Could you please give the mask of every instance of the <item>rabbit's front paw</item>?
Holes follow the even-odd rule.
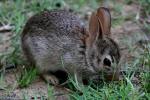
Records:
[[[46,81],[47,82],[52,85],[56,85],[55,86],[59,84],[59,81],[57,77],[53,75],[49,74],[51,75],[47,74],[49,75],[46,74],[44,75],[43,76],[43,77]]]

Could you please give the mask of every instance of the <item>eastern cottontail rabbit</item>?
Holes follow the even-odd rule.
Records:
[[[110,37],[111,17],[108,9],[103,7],[99,7],[95,13],[92,13],[89,23],[89,29],[87,30],[83,24],[82,20],[81,20],[74,14],[68,11],[64,10],[60,10],[44,11],[31,17],[26,24],[21,37],[23,51],[28,60],[32,63],[35,64],[38,69],[40,74],[42,75],[45,80],[55,85],[59,83],[58,77],[56,77],[54,73],[58,71],[64,71],[73,75],[77,75],[77,80],[81,83],[83,79],[88,79],[95,74],[99,74],[103,71],[109,75],[111,75],[119,68],[115,68],[112,66],[114,63],[118,64],[120,58],[120,54],[118,46]],[[117,73],[116,71],[114,77],[118,77]]]

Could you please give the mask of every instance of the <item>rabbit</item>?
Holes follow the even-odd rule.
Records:
[[[103,7],[99,7],[96,12],[92,12],[89,22],[89,28],[87,28],[83,21],[74,13],[66,10],[57,10],[43,11],[31,17],[27,22],[25,26],[21,35],[21,44],[23,52],[25,56],[30,63],[35,65],[39,73],[43,78],[45,80],[53,85],[60,85],[59,77],[53,73],[58,72],[60,75],[62,71],[74,76],[76,76],[76,78],[79,83],[83,83],[83,79],[93,80],[89,78],[91,78],[104,72],[111,79],[114,75],[114,79],[118,79],[119,73],[118,75],[119,67],[112,66],[119,63],[120,57],[120,52],[118,44],[111,38],[111,34],[110,30],[111,26],[111,17],[110,13],[108,9]],[[64,76],[63,75],[58,76]]]

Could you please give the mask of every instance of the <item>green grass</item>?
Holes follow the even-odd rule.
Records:
[[[114,100],[118,99],[125,100],[138,100],[144,98],[139,91],[140,90],[135,89],[133,86],[133,85],[129,79],[126,79],[127,83],[124,83],[123,81],[119,83],[115,84],[116,83],[109,83],[111,84],[105,83],[104,84],[104,85],[100,87],[101,86],[98,86],[94,87],[94,88],[90,86],[84,87],[82,89],[83,94],[82,96],[76,93],[72,94],[71,96],[73,100],[104,100],[102,99],[110,100]]]
[[[19,87],[21,88],[26,87],[36,79],[37,73],[37,69],[36,68],[32,68],[28,69],[24,68],[25,69],[21,72],[21,76],[20,74],[18,78],[17,77],[18,81],[17,79]]]
[[[138,0],[138,1],[140,5],[143,10],[142,10],[144,14],[145,12],[145,14],[147,18],[150,13],[150,5],[149,7],[150,3],[150,0]]]
[[[5,90],[6,86],[7,88],[5,81],[4,80],[4,76],[2,74],[0,77],[0,90]]]
[[[102,82],[102,84],[97,85],[91,84],[87,86],[83,86],[78,83],[77,81],[73,80],[70,77],[70,88],[78,90],[84,94],[82,95],[76,91],[71,94],[70,95],[70,99],[73,100],[114,100],[118,99],[123,100],[150,100],[150,72],[147,70],[142,69],[139,76],[140,82],[141,83],[136,84],[132,81],[137,72],[139,67],[141,66],[145,68],[149,69],[150,63],[150,47],[146,46],[144,52],[134,61],[130,64],[125,64],[124,66],[126,69],[126,75],[124,75],[124,80],[121,81],[116,83],[117,82],[109,82],[111,83]],[[14,64],[20,66],[24,66],[25,62],[23,58],[22,59],[22,54],[20,46],[20,35],[24,25],[28,18],[34,14],[41,11],[45,9],[58,9],[55,4],[59,3],[63,6],[59,8],[62,8],[67,5],[68,5],[77,12],[81,12],[80,11],[82,7],[88,5],[86,4],[91,5],[91,8],[94,9],[98,6],[98,4],[96,0],[91,1],[81,0],[74,1],[74,0],[69,1],[65,0],[30,0],[26,1],[28,0],[6,0],[0,2],[0,24],[13,26],[11,41],[11,46],[6,52],[2,54],[0,52],[0,62],[4,65],[10,64]],[[35,69],[31,69],[29,70],[25,69],[18,78],[18,76],[17,75],[17,80],[19,87],[25,87],[29,86],[36,77],[37,70]],[[14,88],[10,89],[12,90],[6,88],[8,87],[5,84],[3,75],[1,75],[0,78],[0,89],[7,90],[8,92],[13,91]],[[124,23],[124,19],[122,16],[121,17],[117,17],[117,19],[113,21],[113,26],[120,25],[123,21]],[[139,1],[141,5],[146,5],[144,9],[144,12],[149,13],[149,10],[145,10],[149,8],[146,3],[147,3],[146,0],[137,0]],[[53,97],[53,89],[52,87],[48,85],[48,98],[52,99]],[[117,14],[120,15],[122,10],[122,5],[117,5],[114,9]],[[24,95],[24,100],[29,100],[28,95]],[[145,24],[145,28],[149,29],[149,25]],[[36,93],[34,96],[36,100],[37,98]],[[130,0],[127,1],[130,2]]]
[[[54,98],[54,94],[53,90],[54,90],[52,86],[47,85],[48,88],[47,92],[48,90],[48,99],[50,100],[54,100],[55,96]]]

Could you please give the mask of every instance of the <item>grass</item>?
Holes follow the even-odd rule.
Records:
[[[1,75],[0,78],[0,90],[5,90],[6,86],[7,88],[5,81],[4,80],[4,76]]]
[[[28,69],[24,68],[23,72],[21,72],[21,74],[18,79],[17,82],[18,80],[18,84],[20,88],[26,87],[32,82],[36,79],[37,71],[37,69],[36,68],[32,68]]]
[[[53,89],[54,91],[53,87],[52,87],[48,85],[47,84],[48,90],[48,99],[50,100],[54,100],[54,94]]]
[[[150,5],[149,7],[150,3],[150,0],[138,0],[138,1],[140,5],[143,10],[142,10],[144,14],[145,12],[145,14],[147,18],[150,13]]]
[[[121,82],[119,83],[121,84],[116,83],[118,84],[112,83],[110,84],[104,83],[104,85],[100,87],[101,86],[91,87],[92,86],[83,87],[82,91],[84,94],[82,96],[76,93],[75,93],[71,95],[72,99],[77,100],[94,100],[92,99],[101,100],[105,99],[108,100],[116,100],[116,98],[123,100],[138,100],[142,98],[140,95],[139,91],[134,88],[133,87],[133,83],[132,85],[129,79],[126,80],[128,80],[127,83]]]
[[[91,84],[87,86],[83,86],[78,83],[78,82],[71,79],[68,80],[70,80],[71,88],[79,90],[84,94],[82,95],[78,92],[74,92],[70,95],[70,99],[73,100],[104,100],[102,99],[109,100],[114,100],[118,99],[123,100],[150,100],[150,72],[146,70],[143,69],[139,74],[140,83],[135,84],[133,81],[138,70],[139,66],[146,67],[149,69],[150,63],[150,47],[146,46],[144,52],[134,61],[130,64],[125,64],[124,66],[127,70],[125,75],[123,75],[124,79],[124,80],[121,81],[116,83],[115,82],[105,83],[107,82],[102,82],[102,84],[96,85]],[[71,5],[72,9],[73,9],[77,12],[81,12],[79,10],[84,6],[89,3],[90,3],[92,8],[95,9],[98,5],[96,0],[90,1],[82,0],[72,1],[74,0],[69,1],[65,0],[54,0],[56,1],[50,0],[32,0],[27,2],[27,0],[6,0],[0,2],[0,25],[8,25],[13,26],[12,34],[11,39],[11,46],[6,52],[2,54],[0,52],[0,62],[4,65],[10,64],[14,64],[20,66],[24,66],[25,62],[22,58],[20,44],[20,35],[24,25],[28,18],[29,17],[36,13],[45,9],[57,9],[59,8],[55,5],[59,2],[62,7],[67,6]],[[37,70],[33,69],[29,70],[25,69],[18,78],[18,75],[17,78],[17,82],[20,87],[27,87],[36,77]],[[13,90],[9,90],[5,84],[3,75],[0,76],[0,91],[2,90],[1,89],[6,90],[9,92]],[[122,17],[117,17],[117,18],[113,23],[114,26],[119,25],[123,22],[124,22],[124,18],[121,16]],[[145,10],[148,8],[146,0],[138,0],[140,5],[146,5],[143,11],[149,14],[149,10]],[[48,85],[48,97],[49,99],[53,99],[53,89],[52,87]],[[120,16],[122,9],[122,5],[118,5],[114,8],[116,13]],[[24,95],[24,100],[29,100],[28,95]],[[37,95],[36,94],[33,96],[35,100],[37,99]],[[145,24],[145,26],[149,31],[147,24]],[[129,3],[132,0],[128,0]]]

